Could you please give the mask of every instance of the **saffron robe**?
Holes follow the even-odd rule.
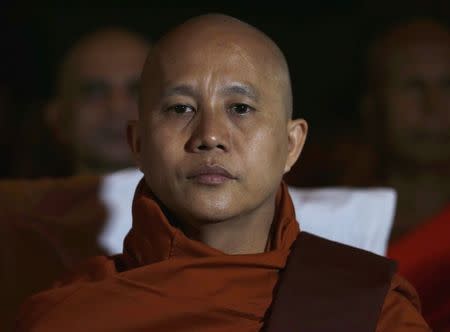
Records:
[[[258,331],[262,329],[266,313],[270,306],[280,270],[284,268],[292,244],[300,231],[286,185],[282,184],[276,198],[276,208],[269,250],[261,254],[228,255],[204,244],[188,238],[167,219],[161,208],[151,195],[142,181],[137,189],[133,205],[133,227],[124,242],[124,253],[114,257],[95,257],[88,261],[76,271],[57,284],[54,289],[35,295],[24,304],[17,320],[17,331],[194,331],[199,332]],[[377,331],[430,331],[419,313],[419,303],[413,288],[397,275],[393,280],[380,315]]]

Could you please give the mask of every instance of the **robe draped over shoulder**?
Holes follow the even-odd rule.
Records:
[[[34,296],[24,304],[18,317],[16,331],[144,331],[194,331],[198,332],[259,331],[263,328],[265,318],[271,303],[280,270],[284,268],[291,247],[299,232],[292,203],[286,185],[282,184],[277,195],[274,228],[268,251],[259,254],[229,255],[187,237],[167,219],[159,206],[142,181],[137,189],[133,205],[133,226],[125,240],[123,254],[111,257],[94,257],[66,276],[52,289]],[[381,313],[377,331],[430,331],[420,315],[418,301],[414,289],[400,277],[394,277]]]

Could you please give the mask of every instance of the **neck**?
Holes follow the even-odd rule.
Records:
[[[270,241],[271,231],[273,221],[275,213],[275,195],[271,195],[268,201],[258,208],[248,213],[219,222],[183,223],[183,229],[186,235],[190,238],[204,243],[227,254],[253,254],[265,252]],[[194,227],[191,225],[201,225]]]
[[[398,198],[396,218],[392,234],[392,239],[395,239],[413,229],[441,211],[450,201],[450,174],[420,173],[415,174],[400,172],[392,172],[388,177],[388,184],[396,189],[398,194]]]

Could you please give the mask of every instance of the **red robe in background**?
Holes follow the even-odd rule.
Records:
[[[435,332],[450,331],[450,204],[441,213],[423,224],[414,231],[409,233],[392,244],[388,250],[388,256],[393,259],[397,260],[399,264],[399,273],[412,283],[419,295],[422,305],[422,309],[423,315]]]

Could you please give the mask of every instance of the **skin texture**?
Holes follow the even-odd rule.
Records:
[[[107,28],[95,32],[81,39],[68,53],[62,65],[59,80],[57,97],[47,107],[47,120],[60,140],[72,146],[77,156],[77,169],[79,173],[89,172],[100,173],[115,170],[132,165],[132,157],[126,142],[126,126],[128,119],[137,119],[137,95],[141,71],[149,48],[148,43],[140,37],[130,32],[115,28]]]
[[[378,142],[386,163],[384,167],[388,184],[394,187],[398,192],[398,208],[392,236],[394,239],[411,230],[419,224],[440,211],[448,202],[450,194],[450,33],[445,27],[429,20],[417,20],[397,27],[375,42],[370,55],[370,72],[369,90],[365,98],[365,113],[373,140]]]
[[[188,21],[169,33],[157,43],[149,56],[143,71],[139,120],[129,124],[129,141],[139,167],[144,173],[147,184],[175,218],[182,223],[183,230],[191,237],[227,253],[255,253],[264,251],[274,215],[275,199],[283,174],[289,170],[300,154],[307,132],[307,124],[303,119],[291,120],[292,100],[288,69],[283,55],[273,41],[256,29],[235,19],[221,15],[206,15]]]

